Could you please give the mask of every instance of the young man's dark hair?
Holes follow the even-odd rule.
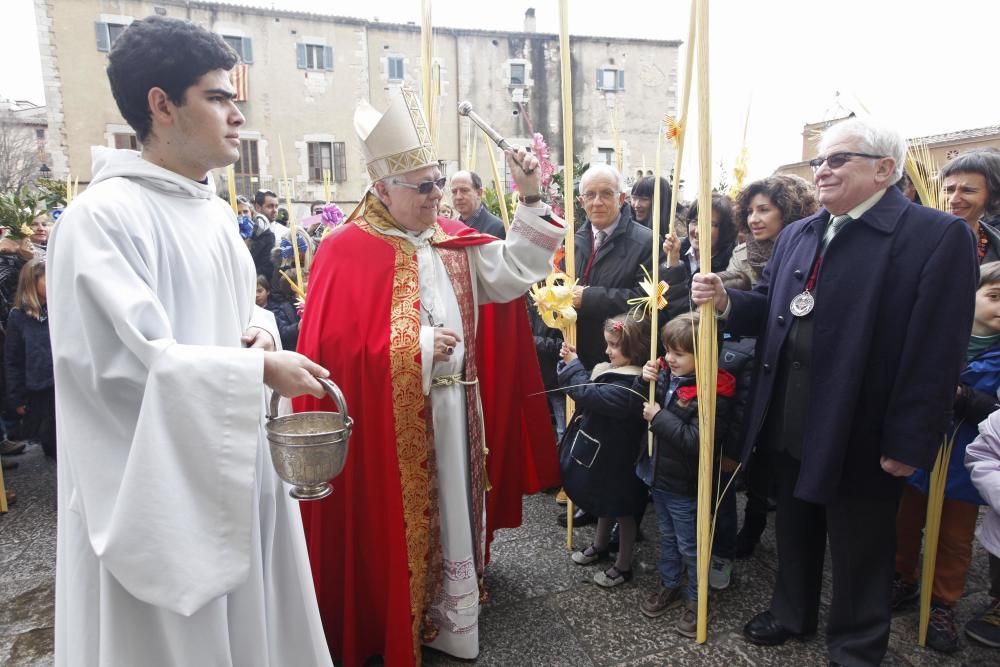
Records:
[[[265,202],[267,197],[273,197],[277,199],[277,195],[273,192],[269,190],[262,190],[257,191],[254,196],[254,203],[258,206],[262,206]]]
[[[174,105],[181,106],[185,103],[185,91],[206,73],[218,69],[231,70],[238,61],[238,55],[220,36],[190,22],[157,16],[151,16],[131,24],[117,40],[109,55],[107,71],[113,94],[121,114],[134,130],[140,143],[146,143],[152,128],[152,117],[148,102],[149,89],[156,87],[162,88]]]

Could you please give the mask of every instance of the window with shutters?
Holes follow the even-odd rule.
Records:
[[[333,180],[336,182],[343,182],[347,180],[346,157],[346,149],[345,142],[333,142],[333,169],[334,173]]]
[[[240,139],[240,155],[234,166],[234,173],[237,192],[241,194],[252,194],[256,189],[259,182],[260,169],[259,171],[258,141],[254,139]]]
[[[600,157],[599,162],[609,165],[613,165],[615,153],[614,149],[610,148],[598,148],[598,152]]]
[[[597,89],[604,91],[615,91],[624,90],[624,71],[620,69],[610,68],[602,68],[597,70]]]
[[[125,23],[99,21],[95,23],[95,30],[97,49],[102,52],[108,52],[120,36],[129,25]]]
[[[523,63],[510,63],[510,86],[523,86],[526,82],[526,65]]]
[[[324,172],[330,172],[332,175],[332,144],[329,142],[308,142],[308,156],[309,178],[312,181],[322,181],[324,176]]]
[[[224,40],[240,57],[243,63],[249,64],[253,63],[251,39],[248,37],[228,35],[222,35]]]
[[[320,44],[303,43],[297,45],[297,65],[299,69],[327,71],[333,70],[333,47]]]
[[[402,81],[405,77],[405,62],[403,56],[389,56],[387,59],[387,76],[390,81]]]
[[[114,133],[114,143],[116,149],[125,149],[138,150],[138,143],[136,135],[132,133]]]

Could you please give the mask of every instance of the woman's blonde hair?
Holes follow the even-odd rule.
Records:
[[[42,320],[43,305],[38,295],[37,282],[39,278],[45,276],[46,269],[44,260],[36,258],[27,262],[22,268],[19,275],[18,284],[14,300],[14,307],[19,308],[28,315],[37,320]]]

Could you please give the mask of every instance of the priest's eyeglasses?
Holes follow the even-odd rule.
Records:
[[[433,188],[436,187],[443,192],[447,182],[447,177],[443,177],[436,180],[432,180],[424,181],[418,184],[413,184],[397,179],[393,179],[393,184],[400,185],[415,190],[422,195],[427,195],[431,193]]]
[[[825,162],[830,169],[838,169],[848,162],[853,157],[859,157],[873,159],[883,159],[885,156],[854,152],[838,152],[825,156],[820,156],[813,159],[808,162],[809,166],[815,171],[822,167]]]

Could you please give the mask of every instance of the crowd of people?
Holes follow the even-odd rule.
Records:
[[[35,441],[40,444],[46,457],[56,459],[56,439],[53,372],[46,299],[45,264],[48,237],[51,224],[51,213],[46,211],[38,214],[30,225],[31,234],[16,240],[9,238],[0,239],[0,348],[3,372],[0,376],[0,438],[0,456],[4,470],[11,470],[19,466],[16,457],[26,450],[28,442]],[[9,505],[17,502],[16,488],[5,488],[6,500]]]
[[[931,649],[952,653],[960,646],[954,608],[964,591],[979,509],[990,497],[988,465],[980,461],[978,484],[972,455],[965,456],[981,422],[997,409],[1000,380],[994,360],[1000,338],[1000,300],[994,256],[1000,184],[1000,152],[980,149],[952,159],[939,175],[951,215],[916,205],[901,180],[905,142],[893,131],[853,119],[827,130],[814,161],[815,186],[793,176],[776,175],[750,183],[732,200],[719,192],[712,195],[711,266],[703,266],[696,205],[678,206],[688,237],[666,230],[661,275],[670,285],[658,363],[648,362],[648,335],[626,304],[638,295],[642,267],[651,268],[648,198],[653,179],[638,182],[627,202],[620,176],[607,166],[594,167],[581,178],[580,196],[588,217],[577,235],[577,347],[563,343],[557,379],[578,406],[560,445],[562,482],[576,509],[575,525],[597,522],[595,542],[571,555],[577,565],[605,562],[594,575],[595,583],[608,588],[629,582],[636,522],[650,494],[659,527],[660,584],[639,607],[650,618],[680,606],[676,631],[694,636],[697,585],[695,532],[698,428],[693,349],[698,304],[715,303],[721,331],[715,445],[718,482],[713,503],[716,521],[708,588],[729,587],[735,559],[753,554],[773,502],[777,507],[778,576],[770,606],[747,622],[743,634],[755,644],[774,645],[816,633],[826,543],[833,558],[833,600],[826,631],[832,665],[878,665],[886,651],[892,611],[915,603],[930,471],[943,437],[953,438],[927,641]],[[992,603],[965,626],[965,634],[989,646],[1000,646],[1000,602],[994,540],[982,539],[991,557]],[[552,334],[536,337],[541,365],[551,364]],[[729,479],[748,496],[741,527]],[[655,437],[653,455],[647,456],[644,420]],[[651,380],[657,380],[656,401],[643,400]],[[640,233],[642,253],[627,241]],[[636,478],[646,482],[636,502]]]
[[[991,603],[963,628],[975,641],[1000,648],[1000,272],[1000,152],[977,150],[951,159],[938,176],[950,211],[921,206],[902,169],[906,143],[897,132],[855,118],[828,128],[811,163],[815,182],[777,174],[710,198],[711,238],[699,235],[697,203],[671,202],[669,182],[661,178],[660,239],[651,232],[655,177],[640,174],[627,194],[623,176],[608,164],[584,171],[577,192],[586,217],[574,232],[576,341],[545,325],[524,294],[566,261],[558,251],[569,230],[543,200],[538,158],[523,149],[506,155],[520,197],[508,227],[484,206],[482,178],[471,170],[444,175],[413,90],[394,90],[386,111],[362,104],[354,118],[372,185],[349,221],[329,202],[316,201],[299,225],[284,225],[274,191],[236,199],[236,215],[217,195],[208,173],[237,159],[241,116],[228,75],[238,58],[219,36],[184,21],[153,17],[132,23],[109,53],[108,77],[120,110],[143,145],[142,153],[95,148],[93,181],[65,212],[47,252],[48,222],[42,215],[25,241],[0,240],[0,320],[4,334],[4,464],[27,436],[54,457],[59,406],[59,511],[55,643],[57,664],[223,664],[262,665],[417,664],[424,646],[470,660],[479,654],[479,608],[490,598],[484,577],[494,529],[519,525],[523,494],[561,486],[575,526],[597,524],[593,540],[568,557],[592,571],[596,596],[633,583],[633,553],[650,503],[658,531],[658,583],[642,597],[638,611],[695,637],[699,592],[696,527],[700,451],[695,343],[704,312],[714,309],[719,331],[710,592],[731,586],[737,561],[753,553],[776,505],[777,575],[771,602],[744,625],[747,640],[767,647],[816,634],[827,544],[834,574],[826,634],[830,665],[878,666],[887,651],[892,611],[915,602],[931,468],[944,438],[952,440],[927,645],[948,653],[960,646],[954,608],[965,588],[981,505],[988,510],[978,539],[990,555]],[[297,506],[270,466],[264,434],[266,388],[293,399],[294,411],[332,409],[323,378],[338,383],[354,420],[350,457],[329,498]],[[652,263],[654,243],[662,249],[660,275],[669,285],[656,349],[651,349],[650,319],[633,306]],[[164,56],[179,49],[193,57],[185,64]],[[736,489],[747,497],[741,522]],[[710,619],[720,602],[710,593]]]

